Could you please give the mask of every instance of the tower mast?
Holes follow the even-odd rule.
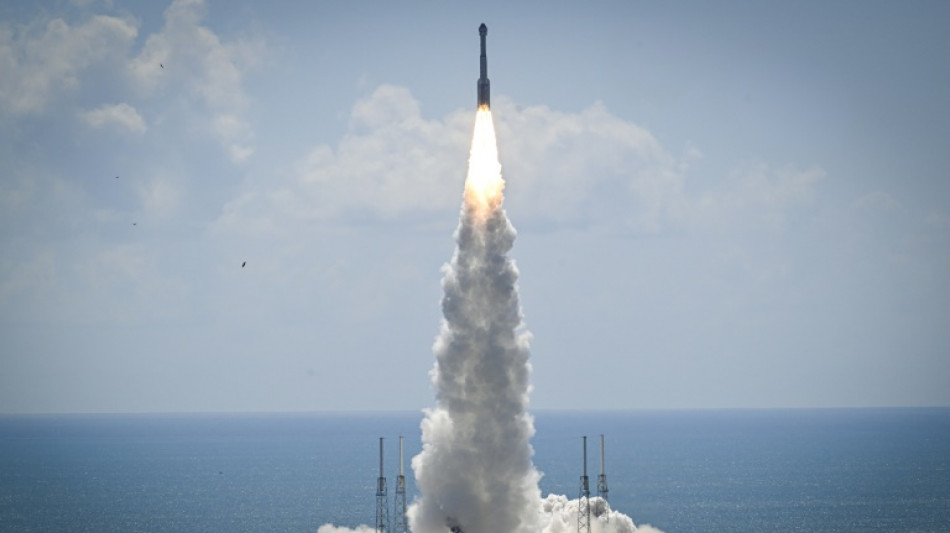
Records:
[[[609,492],[605,470],[605,456],[604,435],[600,434],[600,447],[601,469],[598,482],[598,496],[603,500],[605,508],[604,515],[603,514],[605,521],[609,519],[609,515],[608,492]]]
[[[580,478],[580,492],[578,500],[578,533],[590,533],[590,500],[589,479],[587,473],[587,436],[583,436],[583,474]]]
[[[406,492],[403,459],[403,436],[399,436],[399,472],[396,480],[395,497],[395,523],[393,529],[393,533],[408,533],[406,510]]]
[[[380,467],[378,480],[376,498],[377,502],[376,507],[376,531],[379,533],[387,533],[389,530],[389,522],[387,497],[387,487],[383,469],[383,437],[379,437],[380,449],[379,461]]]

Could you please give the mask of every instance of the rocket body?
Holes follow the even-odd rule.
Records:
[[[486,39],[487,35],[487,27],[483,22],[479,28],[481,54],[480,55],[480,76],[477,82],[477,107],[483,107],[490,108],[490,82],[488,78],[487,71]]]

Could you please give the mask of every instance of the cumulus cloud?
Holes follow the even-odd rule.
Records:
[[[201,24],[206,10],[203,0],[175,0],[164,13],[164,25],[159,32],[149,35],[141,52],[129,64],[130,73],[137,84],[146,94],[156,94],[170,86],[184,87],[184,98],[198,105],[211,116],[207,126],[209,132],[219,140],[233,160],[242,161],[253,153],[253,130],[243,115],[250,101],[243,87],[243,79],[246,70],[257,62],[263,48],[260,42],[243,41],[225,42],[209,28]]]
[[[110,58],[119,60],[137,36],[137,28],[133,21],[113,16],[97,15],[73,26],[61,18],[36,22],[15,28],[5,24],[0,25],[0,77],[0,110],[15,114],[39,113],[44,111],[50,99],[59,92],[74,89],[80,84],[80,74],[92,65]]]
[[[474,117],[472,113],[458,111],[436,120],[423,119],[417,102],[406,88],[383,84],[367,98],[356,103],[351,113],[350,128],[336,146],[317,144],[294,163],[289,171],[280,176],[269,176],[266,182],[249,184],[239,196],[226,205],[217,225],[218,229],[255,228],[259,231],[276,231],[285,223],[300,221],[343,222],[357,220],[387,220],[424,217],[436,212],[455,211],[460,203],[466,156]]]
[[[611,114],[604,105],[597,103],[577,113],[560,112],[544,106],[521,108],[501,98],[497,107],[498,136],[504,173],[510,185],[509,207],[519,213],[519,219],[528,216],[549,225],[618,226],[644,231],[655,231],[661,226],[671,205],[682,193],[683,173],[680,163],[644,128]]]
[[[112,126],[116,128],[138,134],[143,134],[147,129],[145,121],[135,108],[126,103],[120,103],[111,105],[104,105],[95,109],[80,112],[80,118],[85,122],[91,126],[97,128],[105,126]]]
[[[297,167],[296,186],[310,198],[318,202],[320,208],[312,213],[316,216],[331,216],[359,211],[368,211],[385,218],[420,210],[428,210],[457,205],[460,199],[459,193],[464,176],[464,160],[473,116],[457,112],[441,120],[427,121],[422,118],[418,103],[405,88],[385,85],[380,87],[368,98],[357,103],[352,110],[351,130],[340,142],[335,150],[325,145],[317,146],[301,160]]]
[[[148,125],[141,110],[149,108],[149,102],[160,101],[162,110],[177,110],[187,123],[182,126],[187,131],[198,131],[218,141],[229,158],[236,162],[244,161],[255,152],[254,132],[245,114],[251,102],[243,86],[246,72],[260,61],[264,48],[263,41],[244,38],[224,39],[202,24],[206,8],[203,0],[174,0],[164,13],[164,25],[157,32],[147,35],[140,50],[134,49],[138,35],[138,22],[130,17],[91,15],[81,19],[40,17],[18,25],[0,23],[0,112],[12,115],[39,114],[64,95],[86,89],[91,96],[102,87],[128,89],[123,102],[106,102],[77,112],[79,119],[93,128],[111,128],[137,134],[147,133]],[[152,125],[163,123],[167,116],[157,117]],[[89,75],[95,67],[95,80]]]
[[[406,88],[383,84],[351,109],[350,130],[336,146],[317,145],[301,158],[279,186],[247,191],[226,209],[225,218],[232,219],[256,201],[271,203],[274,210],[299,219],[346,220],[353,217],[386,219],[414,217],[458,208],[465,156],[475,113],[461,109],[436,120],[423,119],[418,103]],[[557,112],[542,106],[521,109],[501,98],[495,116],[505,173],[515,194],[510,195],[509,205],[519,213],[519,221],[566,224],[618,224],[647,228],[657,228],[674,198],[681,194],[682,174],[677,162],[646,130],[613,116],[599,103],[577,114]],[[595,198],[606,190],[614,191],[607,204]]]
[[[516,214],[516,226],[547,230],[565,228],[644,233],[654,233],[670,227],[700,229],[754,217],[755,227],[767,229],[781,224],[786,212],[814,205],[818,186],[826,175],[821,169],[774,168],[759,164],[742,165],[718,181],[726,184],[702,195],[688,195],[689,165],[702,154],[691,145],[681,157],[671,153],[646,129],[614,115],[599,102],[579,112],[562,112],[543,106],[522,107],[500,96],[493,107],[503,173],[507,182],[506,207]],[[454,211],[459,204],[467,146],[472,133],[474,111],[458,110],[436,119],[423,118],[419,104],[407,88],[384,84],[351,108],[349,130],[336,145],[316,144],[280,176],[268,176],[267,182],[250,183],[225,207],[217,228],[239,227],[268,232],[301,220],[346,224],[356,221],[424,221],[429,217]]]

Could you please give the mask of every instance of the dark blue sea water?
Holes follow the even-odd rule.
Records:
[[[950,532],[950,408],[931,409],[655,411],[615,413],[536,413],[535,464],[543,473],[542,492],[577,496],[581,464],[581,435],[589,435],[589,470],[594,488],[599,470],[599,433],[606,434],[608,478],[612,507],[632,516],[637,523],[650,523],[670,533],[710,531],[747,532]],[[374,523],[379,436],[387,437],[386,467],[391,492],[396,471],[397,435],[406,435],[406,460],[420,451],[418,414],[126,415],[0,416],[0,531],[138,532],[313,531],[326,522],[349,526]],[[415,491],[410,471],[407,477],[410,500]]]

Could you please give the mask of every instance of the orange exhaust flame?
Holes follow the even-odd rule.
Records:
[[[494,212],[501,207],[505,183],[501,175],[501,166],[498,159],[497,145],[491,113],[488,107],[483,105],[477,111],[473,138],[470,153],[468,173],[466,178],[464,198],[466,207],[472,212],[478,221],[484,221]]]

